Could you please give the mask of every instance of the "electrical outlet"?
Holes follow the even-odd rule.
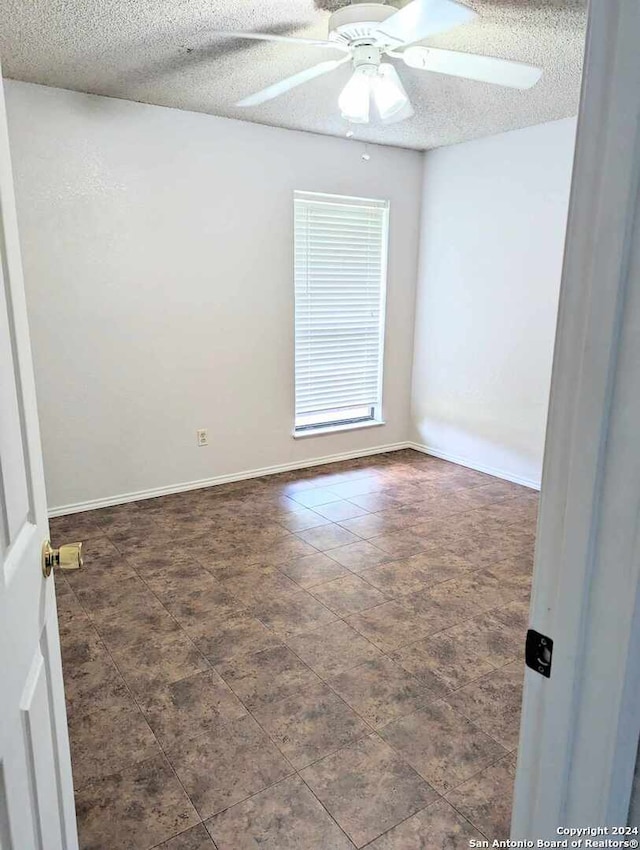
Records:
[[[199,447],[208,446],[208,433],[207,429],[197,429],[197,443]]]

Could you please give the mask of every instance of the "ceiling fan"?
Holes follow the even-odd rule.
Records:
[[[353,123],[369,123],[372,99],[382,122],[400,121],[414,114],[410,101],[394,65],[382,59],[386,56],[401,59],[408,67],[519,89],[532,88],[542,76],[541,69],[520,62],[435,48],[413,45],[418,41],[469,22],[478,16],[473,10],[452,0],[413,0],[399,10],[381,3],[355,2],[333,13],[330,18],[328,39],[306,39],[266,33],[217,31],[217,36],[282,42],[304,46],[334,49],[345,54],[340,58],[322,62],[278,82],[239,101],[236,106],[253,108],[317,77],[324,75],[347,63],[352,63],[353,74],[339,95],[338,102],[343,118]]]

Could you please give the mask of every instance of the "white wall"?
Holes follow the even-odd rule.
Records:
[[[363,162],[358,143],[8,81],[7,103],[41,424],[49,505],[56,507],[367,448],[404,441],[408,434],[414,298],[417,264],[422,155],[393,148],[371,147],[371,162]],[[384,395],[386,426],[295,441],[292,437],[293,368],[292,190],[298,189],[390,199],[391,209]],[[196,447],[196,428],[209,428],[209,448]]]
[[[557,309],[576,126],[576,119],[566,119],[426,153],[422,196],[421,251],[417,297],[412,402],[412,439],[446,458],[535,486],[540,480]]]

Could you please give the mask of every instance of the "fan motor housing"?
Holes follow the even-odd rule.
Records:
[[[397,12],[396,8],[379,3],[355,3],[338,10],[332,14],[329,20],[329,39],[351,45],[382,45],[387,42],[381,42],[380,33],[375,32],[382,22]]]
[[[353,67],[367,73],[372,74],[376,74],[381,61],[382,52],[380,48],[374,45],[360,43],[352,46]]]

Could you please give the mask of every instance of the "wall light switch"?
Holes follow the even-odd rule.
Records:
[[[208,433],[207,429],[197,429],[197,443],[199,447],[208,446]]]

